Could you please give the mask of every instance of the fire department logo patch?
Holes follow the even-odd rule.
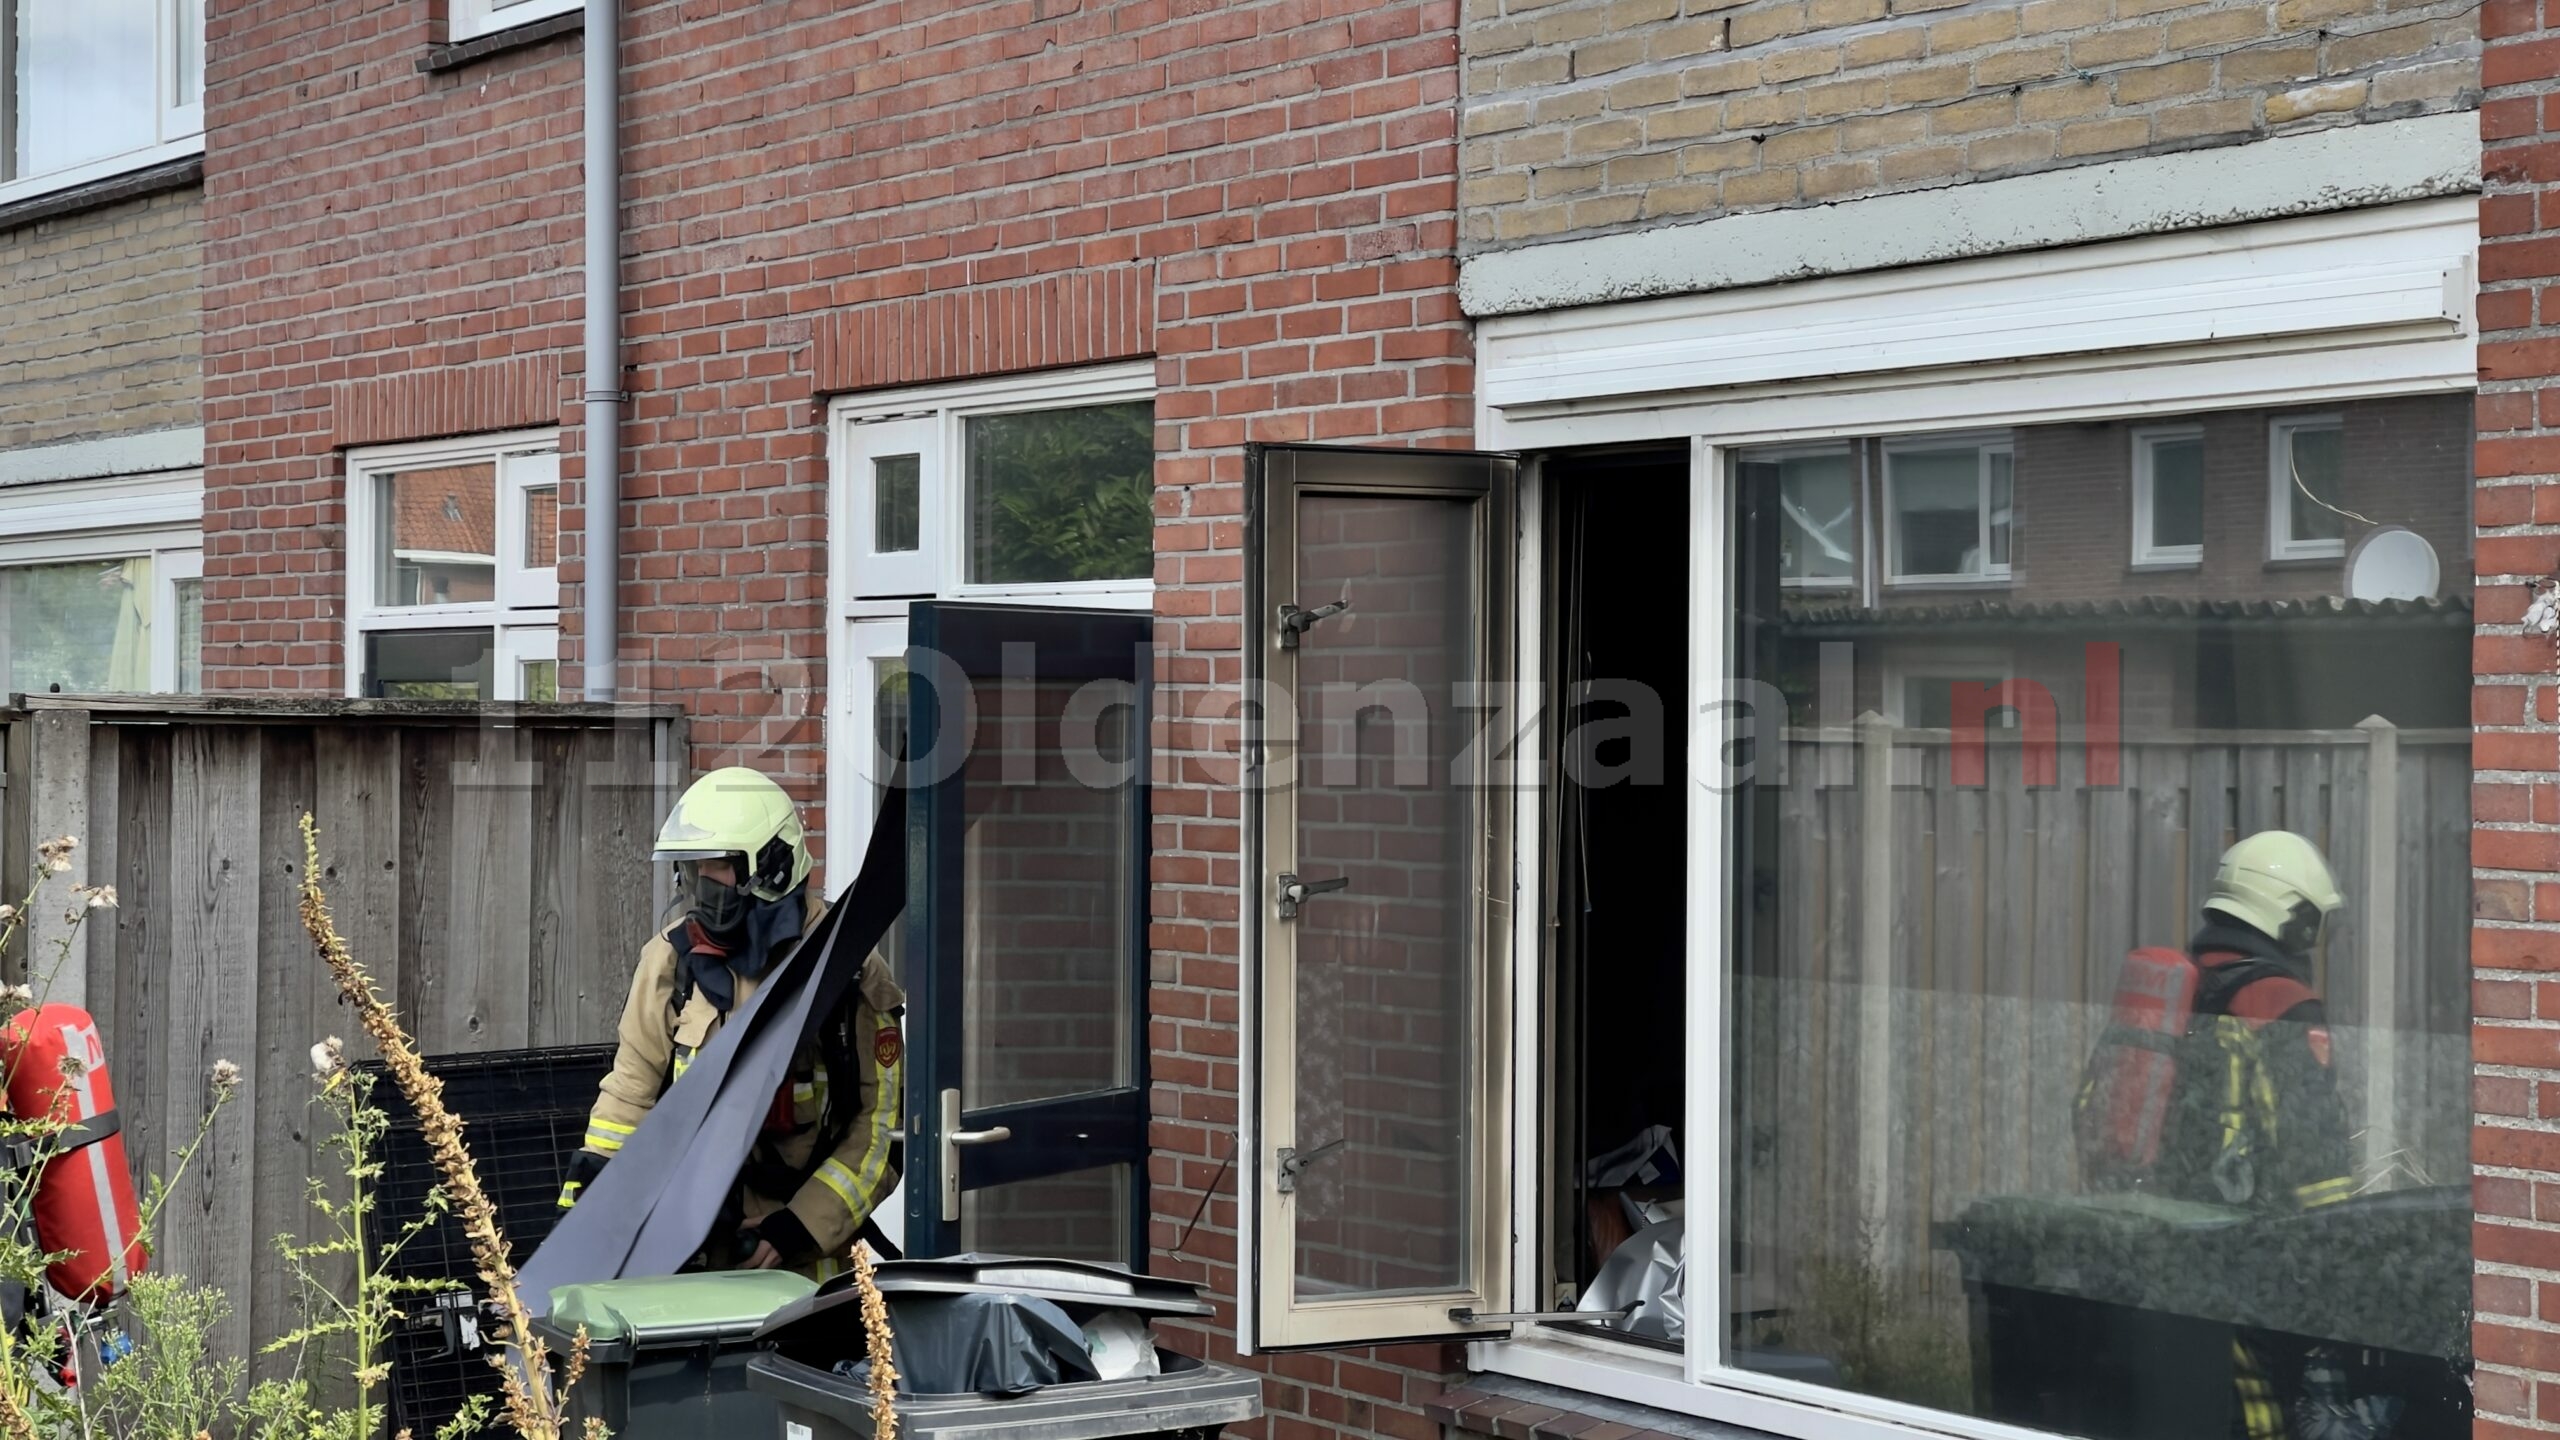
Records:
[[[903,1048],[901,1034],[896,1028],[884,1027],[875,1032],[874,1049],[875,1063],[884,1070],[897,1067],[902,1058]]]
[[[2305,1030],[2306,1040],[2315,1058],[2322,1066],[2327,1067],[2331,1064],[2331,1034],[2325,1026],[2311,1026]]]

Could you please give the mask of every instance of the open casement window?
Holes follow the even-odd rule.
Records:
[[[1508,458],[1465,453],[1272,447],[1250,450],[1249,690],[1258,700],[1248,793],[1257,813],[1253,903],[1258,911],[1254,1253],[1258,1347],[1324,1346],[1485,1331],[1456,1317],[1504,1309],[1510,1163],[1505,1095],[1512,876],[1508,804],[1489,717],[1511,663],[1509,571],[1518,466]]]

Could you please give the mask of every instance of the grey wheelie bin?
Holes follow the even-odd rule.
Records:
[[[1202,1440],[1261,1413],[1260,1380],[1252,1374],[1155,1348],[1144,1372],[1101,1379],[1086,1349],[1085,1329],[1161,1317],[1207,1315],[1211,1309],[1191,1286],[1082,1262],[965,1256],[882,1264],[877,1275],[897,1341],[899,1430],[916,1440],[1109,1440],[1113,1437],[1182,1436]],[[841,1276],[805,1301],[783,1307],[756,1337],[767,1349],[747,1366],[746,1385],[779,1408],[781,1427],[774,1440],[873,1440],[858,1292]]]
[[[552,1356],[555,1377],[562,1371],[581,1325],[589,1338],[585,1373],[566,1398],[575,1432],[591,1417],[600,1418],[615,1440],[684,1440],[707,1435],[744,1437],[774,1434],[774,1402],[747,1389],[744,1376],[756,1332],[777,1310],[812,1293],[812,1281],[786,1271],[741,1271],[616,1280],[555,1289],[551,1314],[532,1323]]]

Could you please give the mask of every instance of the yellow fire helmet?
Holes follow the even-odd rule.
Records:
[[[2319,850],[2306,837],[2287,831],[2269,830],[2246,837],[2225,851],[2213,879],[2203,909],[2242,923],[2277,941],[2287,951],[2301,955],[2317,944],[2329,918],[2343,908],[2345,899]]]
[[[746,881],[743,888],[760,900],[776,901],[801,886],[813,865],[796,804],[773,779],[747,767],[728,767],[705,774],[683,793],[658,835],[652,850],[653,859],[677,863],[726,858],[738,864]]]

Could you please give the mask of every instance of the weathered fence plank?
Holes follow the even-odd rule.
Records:
[[[162,1243],[168,1267],[232,1296],[233,1312],[213,1333],[212,1354],[245,1356],[251,1349],[251,1296],[259,1242],[254,1233],[254,1129],[261,1086],[256,1071],[261,967],[258,874],[263,863],[260,806],[263,767],[257,731],[227,727],[184,730],[172,735],[170,912],[176,920],[171,981],[159,1034],[165,1035],[164,1135],[172,1148],[186,1144],[205,1099],[209,1075],[221,1061],[239,1067],[241,1093],[166,1204]]]

